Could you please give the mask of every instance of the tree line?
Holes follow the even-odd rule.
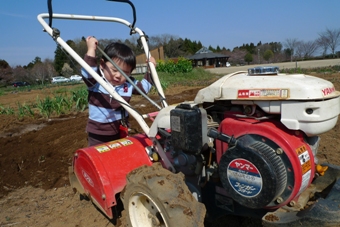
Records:
[[[216,53],[220,53],[229,56],[229,62],[232,64],[259,64],[275,62],[306,60],[318,58],[329,58],[340,57],[340,51],[336,51],[340,43],[340,29],[327,29],[325,31],[318,33],[318,38],[310,41],[305,41],[294,38],[287,38],[283,43],[279,42],[262,43],[260,40],[256,45],[253,43],[245,44],[235,47],[231,50],[217,45],[215,48],[210,45],[208,49]],[[4,59],[0,59],[0,85],[7,85],[14,81],[26,81],[33,84],[37,83],[41,84],[48,83],[53,76],[61,75],[66,77],[80,73],[80,65],[58,45],[55,50],[54,54],[54,59],[46,59],[42,60],[38,56],[31,62],[24,66],[17,66],[12,68]],[[150,50],[163,46],[165,58],[168,59],[182,57],[187,57],[194,54],[203,47],[202,42],[167,34],[147,37]],[[128,39],[123,40],[119,39],[103,39],[99,40],[99,45],[102,49],[112,42],[122,42],[129,46],[134,52],[137,55],[144,53],[141,45],[137,37],[133,36]],[[85,38],[83,37],[73,40],[68,40],[67,43],[72,48],[83,58],[87,50]],[[322,55],[315,57],[316,52],[321,51]]]

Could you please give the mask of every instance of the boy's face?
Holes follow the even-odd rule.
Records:
[[[102,61],[101,64],[101,68],[103,72],[106,79],[113,85],[120,85],[126,82],[126,78],[118,71],[118,69],[108,61],[106,62]],[[113,59],[113,60],[122,71],[128,76],[130,76],[131,72],[131,67],[129,66],[124,62],[118,59]]]

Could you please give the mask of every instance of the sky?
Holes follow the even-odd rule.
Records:
[[[312,41],[318,38],[320,33],[328,29],[340,29],[339,18],[340,1],[336,0],[256,0],[212,0],[208,1],[198,0],[130,0],[135,5],[137,18],[136,26],[150,36],[166,34],[201,42],[203,46],[208,46],[232,49],[237,46],[253,43],[279,42],[283,43],[288,39],[296,39],[304,41]],[[54,52],[56,48],[56,43],[43,29],[37,18],[38,14],[48,13],[47,0],[11,0],[1,2],[0,13],[0,59],[7,61],[10,66],[14,67],[18,65],[24,66],[33,61],[36,57],[54,59]],[[55,19],[52,23],[52,27],[59,28],[63,41],[78,39],[82,37],[95,36],[99,39],[103,38],[110,39],[130,39],[130,31],[125,25],[109,22],[80,21]],[[102,0],[52,0],[53,13],[97,16],[118,17],[132,22],[132,10],[129,4]]]

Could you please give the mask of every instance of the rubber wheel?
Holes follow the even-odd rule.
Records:
[[[196,200],[191,193],[185,183],[183,173],[175,174],[163,168],[160,163],[156,163],[151,166],[143,166],[133,171],[127,175],[127,184],[121,194],[121,198],[125,209],[122,213],[121,221],[121,226],[138,227],[136,226],[147,227],[152,226],[171,227],[178,226],[195,227],[204,226],[204,221],[206,210],[204,205]]]

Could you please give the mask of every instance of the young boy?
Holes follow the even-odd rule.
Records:
[[[89,117],[87,123],[86,130],[88,133],[88,145],[92,146],[118,139],[120,138],[120,129],[121,121],[124,116],[121,115],[127,111],[123,111],[120,103],[111,97],[109,93],[84,69],[82,69],[82,73],[83,79],[88,88]],[[129,102],[132,94],[139,94],[134,88],[109,60],[102,56],[99,65],[97,65],[96,52],[98,41],[96,38],[90,36],[86,38],[87,48],[87,52],[84,58],[85,62],[95,70],[98,74],[106,79],[114,88],[117,93],[120,94],[125,101]],[[111,43],[106,47],[104,51],[126,75],[130,76],[136,65],[136,59],[132,50],[124,44],[120,43]],[[143,79],[139,81],[131,77],[131,79],[143,92],[148,93],[152,86],[150,73],[146,73]],[[150,58],[151,62],[156,65],[155,58]]]

